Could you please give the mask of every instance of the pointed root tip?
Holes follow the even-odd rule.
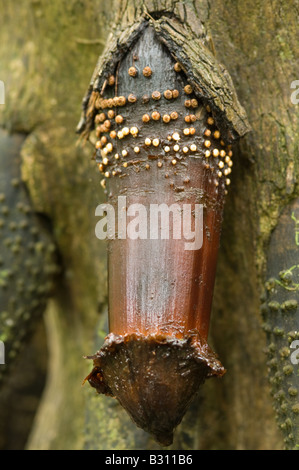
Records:
[[[192,335],[183,339],[161,336],[151,336],[135,335],[117,336],[110,334],[106,340],[103,347],[94,357],[94,369],[86,380],[100,393],[116,397],[137,425],[153,435],[162,446],[170,446],[173,440],[173,431],[181,421],[188,406],[196,394],[200,385],[210,376],[223,376],[225,370],[211,349],[197,336]]]
[[[173,432],[166,434],[157,434],[153,436],[158,443],[162,446],[164,447],[168,447],[173,444]]]

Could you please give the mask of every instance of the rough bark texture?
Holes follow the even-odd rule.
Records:
[[[22,173],[35,211],[44,214],[51,220],[53,228],[52,239],[59,250],[63,271],[46,314],[49,354],[48,382],[27,447],[49,449],[57,448],[119,449],[158,448],[147,435],[136,427],[112,399],[95,396],[90,389],[80,389],[81,378],[88,373],[89,366],[85,364],[82,355],[99,347],[103,340],[106,289],[105,276],[106,255],[104,244],[96,241],[94,234],[94,211],[102,196],[98,175],[90,158],[90,149],[77,147],[74,131],[79,113],[80,102],[109,31],[113,34],[139,18],[145,7],[151,16],[160,11],[176,14],[188,29],[201,38],[204,34],[210,47],[232,76],[239,99],[246,109],[253,131],[240,144],[236,152],[231,190],[226,203],[216,286],[210,342],[219,355],[228,372],[222,380],[206,383],[176,432],[173,449],[279,449],[284,447],[283,437],[277,427],[267,378],[266,335],[262,328],[263,319],[260,313],[260,297],[266,277],[268,245],[273,231],[283,210],[298,196],[298,108],[290,102],[290,83],[298,78],[298,2],[277,0],[215,1],[150,1],[140,2],[116,0],[107,6],[104,1],[22,0],[16,5],[1,0],[0,39],[0,79],[6,83],[7,103],[1,107],[0,125],[13,133],[24,132],[27,136],[22,148]],[[101,325],[94,329],[102,312]],[[294,449],[294,440],[286,444]],[[115,11],[118,17],[111,25]]]
[[[83,114],[82,119],[77,129],[82,132],[82,128],[88,131],[92,124],[93,114],[90,109],[92,102],[92,92],[103,92],[109,75],[113,74],[116,67],[126,52],[130,50],[149,23],[153,27],[160,42],[165,45],[168,52],[181,66],[198,96],[211,107],[219,121],[219,126],[226,140],[230,142],[245,135],[250,129],[244,109],[240,106],[230,77],[226,70],[215,58],[213,54],[206,45],[206,34],[199,37],[187,28],[182,20],[177,18],[174,13],[171,19],[161,12],[162,17],[156,20],[145,10],[144,14],[132,24],[128,24],[126,28],[115,33],[112,39],[108,39],[106,47],[98,62],[92,77],[91,84],[87,94],[83,101]]]

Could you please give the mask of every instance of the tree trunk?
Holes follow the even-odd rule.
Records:
[[[210,381],[204,385],[175,434],[173,449],[278,449],[298,446],[298,417],[296,413],[298,380],[295,368],[288,376],[283,370],[290,363],[281,350],[289,346],[288,333],[299,329],[295,314],[290,324],[282,309],[278,320],[269,314],[269,302],[299,300],[297,290],[276,292],[266,282],[269,277],[279,279],[279,272],[292,266],[283,261],[291,251],[296,266],[293,232],[286,228],[280,235],[273,231],[279,222],[284,227],[295,227],[292,202],[298,197],[298,107],[291,102],[291,83],[298,78],[298,2],[277,0],[210,2],[204,0],[188,1],[115,1],[106,6],[103,1],[21,0],[16,10],[8,1],[0,0],[3,13],[0,20],[1,62],[0,79],[6,84],[6,105],[1,107],[0,125],[11,133],[26,135],[21,150],[22,178],[28,189],[32,208],[52,222],[47,234],[57,246],[61,271],[45,314],[49,353],[48,378],[27,446],[31,449],[155,449],[159,446],[133,424],[117,403],[109,398],[96,396],[90,388],[81,388],[81,382],[90,370],[82,356],[97,351],[106,333],[106,259],[105,244],[94,237],[95,207],[104,199],[97,170],[91,160],[92,148],[77,145],[77,139],[74,133],[80,113],[80,103],[99,55],[108,37],[139,20],[144,11],[154,18],[161,14],[176,15],[192,34],[204,41],[231,74],[240,101],[246,110],[253,131],[236,146],[231,188],[226,201],[214,297],[212,323],[209,340],[228,372],[224,378]],[[275,265],[273,260],[279,242],[285,247]],[[267,361],[277,360],[276,370],[271,369],[269,386]],[[276,326],[285,331],[280,337],[274,333]],[[285,401],[276,396],[281,389],[286,396]],[[273,402],[282,432],[277,427]],[[7,394],[0,407],[8,406]],[[279,221],[284,209],[289,216]],[[260,313],[261,295],[264,308]],[[277,403],[285,405],[284,412]]]

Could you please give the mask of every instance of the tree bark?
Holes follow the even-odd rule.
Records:
[[[103,1],[52,0],[19,1],[17,10],[11,3],[1,0],[0,38],[2,46],[0,79],[6,84],[6,104],[0,117],[0,125],[14,134],[21,133],[27,135],[21,151],[22,175],[35,211],[50,218],[53,229],[51,236],[59,252],[62,271],[46,313],[49,354],[48,381],[28,444],[30,449],[154,449],[158,446],[131,422],[123,410],[112,399],[96,396],[89,388],[81,389],[80,383],[90,369],[81,356],[95,352],[101,345],[106,329],[106,256],[104,243],[96,241],[94,211],[103,198],[95,165],[91,160],[91,148],[76,145],[75,129],[80,112],[80,103],[99,55],[110,33],[115,36],[128,25],[138,21],[145,10],[152,16],[160,13],[175,14],[194,35],[203,39],[231,75],[241,103],[246,109],[252,131],[236,148],[231,189],[226,202],[214,302],[210,342],[228,371],[223,379],[206,383],[175,434],[174,449],[280,449],[285,447],[283,434],[277,428],[267,376],[266,334],[262,328],[264,320],[260,312],[260,300],[267,277],[268,245],[281,213],[298,197],[298,107],[291,102],[291,83],[298,78],[298,2],[277,0],[215,1],[148,1],[140,2],[116,0],[107,6]],[[298,420],[292,418],[293,431],[298,433]],[[293,448],[294,440],[285,444]]]

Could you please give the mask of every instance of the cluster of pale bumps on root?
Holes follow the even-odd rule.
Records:
[[[172,168],[184,162],[186,157],[196,158],[200,160],[213,179],[216,188],[220,186],[227,187],[230,183],[229,176],[233,167],[231,145],[226,145],[216,124],[209,105],[204,106],[195,96],[193,88],[190,84],[186,84],[181,93],[184,94],[183,102],[178,102],[177,109],[173,109],[173,105],[180,96],[180,91],[176,89],[156,90],[141,96],[131,93],[127,96],[104,97],[99,94],[95,102],[96,114],[94,120],[94,134],[95,156],[100,172],[105,176],[100,185],[106,188],[106,179],[113,177],[125,177],[127,169],[131,166],[137,173],[141,169],[150,170],[152,163],[165,170],[165,177],[168,177],[167,166]],[[142,107],[150,104],[154,107],[149,113],[147,108],[139,120],[130,124],[132,117],[128,119],[126,115],[126,108],[137,104]],[[108,89],[117,91],[117,78],[112,74],[107,80],[106,84]],[[162,100],[166,100],[171,105],[168,113],[160,113],[158,103]],[[158,124],[156,136],[146,128],[149,122]],[[142,72],[144,77],[150,78],[154,72],[150,67],[145,67]],[[128,71],[129,77],[138,78],[138,70],[134,67],[130,67]],[[183,73],[179,63],[174,63],[174,70],[178,73]],[[165,130],[165,138],[161,138]]]

